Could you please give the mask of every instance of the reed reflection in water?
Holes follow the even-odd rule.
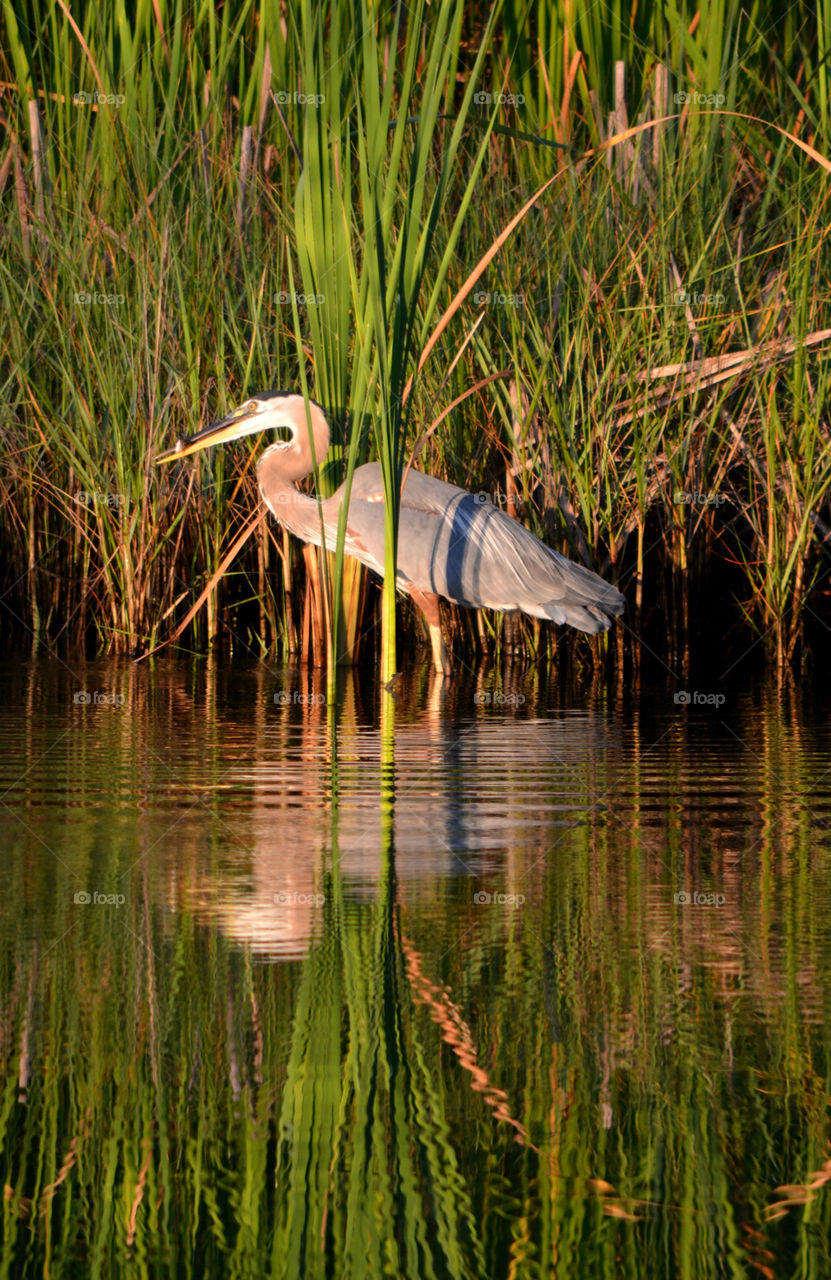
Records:
[[[375,720],[376,689],[347,680],[334,718],[309,674],[168,664],[152,670],[100,663],[82,672],[83,687],[114,698],[76,704],[77,676],[54,663],[32,663],[0,714],[0,809],[6,870],[0,1009],[4,1079],[0,1124],[6,1205],[1,1274],[122,1274],[138,1266],[194,1274],[518,1276],[828,1274],[828,1015],[831,759],[825,706],[752,686],[721,707],[680,707],[661,689],[648,698],[596,687],[565,695],[534,674],[444,687],[418,676],[401,682],[390,720]]]

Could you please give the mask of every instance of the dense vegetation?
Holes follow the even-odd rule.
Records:
[[[374,584],[303,554],[271,520],[251,520],[259,504],[252,469],[259,443],[241,443],[170,469],[154,469],[152,455],[257,389],[304,388],[329,410],[337,440],[319,484],[329,492],[353,464],[380,455],[391,492],[416,445],[420,467],[502,502],[548,541],[618,581],[631,604],[617,646],[687,649],[708,639],[698,620],[785,665],[827,642],[831,451],[827,410],[829,73],[826,46],[831,8],[794,6],[772,20],[763,4],[687,5],[497,4],[487,19],[457,2],[395,6],[173,6],[145,1],[130,22],[117,6],[4,4],[0,24],[5,142],[0,158],[2,438],[2,630],[5,642],[140,653],[171,636],[212,583],[179,642],[325,657],[327,618],[341,618],[353,650],[372,641],[380,596]],[[447,610],[456,649],[547,651],[557,636],[551,627]],[[561,642],[599,658],[604,644],[572,636]]]

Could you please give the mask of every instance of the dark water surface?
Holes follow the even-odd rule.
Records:
[[[598,684],[566,694],[535,671],[455,680],[443,688],[422,671],[403,679],[388,704],[368,676],[346,679],[334,705],[310,673],[236,664],[90,664],[5,663],[0,721],[0,833],[4,874],[0,926],[0,1153],[4,1190],[0,1276],[587,1277],[831,1276],[831,1143],[829,1061],[831,973],[831,738],[827,697],[773,685],[724,688],[721,707],[693,688],[686,706],[660,684],[618,694]]]

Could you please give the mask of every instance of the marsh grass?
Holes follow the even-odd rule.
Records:
[[[331,411],[335,445],[318,481],[327,494],[366,458],[379,457],[391,499],[417,439],[421,468],[491,496],[557,547],[618,580],[631,605],[624,633],[687,654],[706,613],[743,653],[758,640],[779,664],[805,657],[827,635],[831,456],[826,404],[828,97],[821,27],[726,4],[662,21],[658,6],[639,7],[634,29],[618,10],[497,10],[486,25],[451,4],[409,12],[408,21],[367,7],[325,15],[289,4],[282,20],[247,3],[220,17],[209,6],[182,19],[140,3],[133,26],[85,7],[74,30],[64,11],[3,7],[3,108],[9,130],[0,162],[2,439],[0,532],[5,642],[142,653],[174,634],[204,592],[178,643],[327,658],[327,631],[344,651],[370,653],[378,642],[379,592],[360,572],[301,553],[272,521],[261,522],[223,575],[218,574],[257,506],[253,448],[244,443],[162,473],[151,456],[258,388],[305,388]],[[447,626],[457,653],[554,652],[554,629],[448,608]],[[605,648],[578,637],[560,642],[599,662]],[[392,593],[385,604],[385,664],[392,663]],[[674,117],[603,150],[604,140],[667,116]],[[557,173],[549,188],[506,236],[519,209]],[[465,286],[503,236],[499,251],[465,295]],[[421,351],[438,340],[409,389]],[[780,131],[812,144],[818,161]],[[712,361],[744,351],[733,369]]]

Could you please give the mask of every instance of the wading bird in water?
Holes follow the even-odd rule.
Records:
[[[423,612],[428,626],[436,670],[447,672],[448,662],[440,625],[439,596],[463,606],[522,612],[594,634],[608,629],[611,615],[621,614],[625,600],[615,587],[546,546],[522,524],[482,497],[410,468],[401,495],[396,580]],[[156,462],[180,459],[205,448],[264,431],[284,430],[289,436],[264,450],[257,467],[259,490],[266,505],[281,524],[304,541],[334,550],[345,485],[320,503],[295,487],[325,459],[330,443],[330,429],[321,406],[294,393],[274,391],[253,395],[229,415],[157,456]],[[353,476],[345,534],[345,552],[383,578],[385,569],[385,517],[381,464],[369,463],[356,468]]]

